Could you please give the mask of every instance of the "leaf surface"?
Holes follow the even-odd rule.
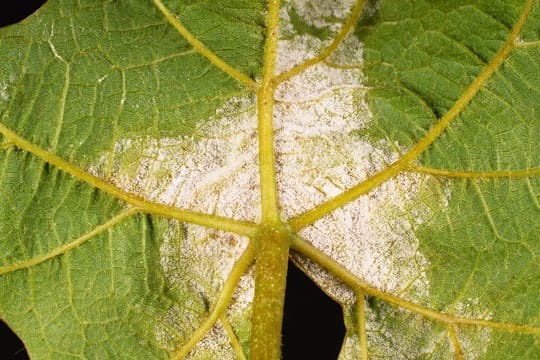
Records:
[[[256,1],[50,1],[30,18],[0,31],[0,282],[0,316],[21,336],[32,359],[89,358],[249,358],[254,278],[253,261],[258,233],[268,216],[268,200],[276,188],[279,219],[283,221],[292,244],[291,259],[331,297],[342,304],[347,332],[339,358],[440,359],[534,359],[539,350],[538,258],[540,226],[540,101],[540,5],[535,0],[487,1],[292,1],[281,3],[276,65],[263,51],[269,4]],[[271,87],[269,104],[261,100],[265,87]],[[275,159],[275,177],[266,165],[267,159]],[[270,143],[258,135],[270,128]]]

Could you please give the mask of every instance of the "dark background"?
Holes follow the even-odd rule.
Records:
[[[309,279],[291,263],[289,267],[283,328],[283,359],[287,360],[298,359],[311,359],[315,360],[336,359],[345,333],[343,324],[341,307],[329,298]],[[25,0],[17,2],[9,1],[0,1],[0,28],[20,21],[31,14],[43,4],[46,0]],[[7,325],[0,320],[0,360],[24,360],[29,358],[23,344],[17,336]]]

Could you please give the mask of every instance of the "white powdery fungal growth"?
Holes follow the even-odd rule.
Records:
[[[450,345],[447,332],[434,329],[435,324],[419,315],[411,314],[410,312],[394,307],[378,308],[377,313],[372,312],[370,308],[366,309],[366,326],[369,342],[369,347],[372,354],[384,354],[384,359],[404,359],[408,360],[433,357],[438,358],[434,354],[438,348],[446,346],[445,353],[450,351]]]
[[[256,168],[257,154],[256,121],[256,116],[253,107],[254,98],[245,98],[232,100],[217,112],[215,118],[205,122],[201,127],[194,130],[194,135],[187,137],[157,139],[150,137],[120,140],[114,147],[113,155],[103,157],[99,165],[90,170],[97,174],[112,170],[111,181],[126,191],[141,195],[148,199],[162,203],[205,213],[211,213],[243,220],[257,221],[259,217],[258,173]]]
[[[470,328],[466,327],[458,327],[456,333],[457,337],[461,347],[461,350],[466,354],[468,359],[475,359],[485,355],[487,351],[487,345],[490,341],[493,330],[487,327],[474,327]],[[459,317],[489,320],[493,318],[493,313],[486,309],[485,305],[481,304],[480,299],[476,298],[467,298],[455,304],[445,311]]]
[[[384,358],[393,359],[445,358],[435,354],[456,352],[454,347],[447,331],[441,330],[440,324],[396,307],[378,307],[376,312],[369,308],[366,309],[367,328],[370,350],[374,353],[384,354]],[[484,327],[456,326],[456,334],[465,359],[476,359],[485,356],[491,336],[492,329]],[[466,318],[477,318],[487,320],[492,317],[492,313],[485,310],[478,298],[467,298],[449,308],[445,309],[443,312]],[[348,352],[352,353],[358,349],[358,344],[352,335],[345,340],[353,343]]]
[[[0,100],[5,101],[9,100],[9,96],[7,92],[8,86],[9,85],[5,82],[2,82],[0,85]]]
[[[2,80],[0,84],[0,100],[3,101],[7,101],[11,98],[9,93],[11,86],[15,79],[15,77],[12,73],[7,80]]]
[[[329,58],[281,84],[277,89],[274,122],[279,198],[284,219],[300,214],[358,184],[396,160],[405,149],[388,141],[374,142],[354,133],[370,126],[371,114],[366,101],[367,92],[362,66],[362,44],[353,36],[349,36]],[[145,137],[119,140],[111,154],[106,155],[90,170],[96,175],[105,177],[124,190],[167,205],[249,221],[260,221],[260,195],[258,169],[257,121],[254,96],[230,100],[189,137],[159,138]],[[434,186],[429,177],[405,173],[384,183],[369,193],[326,216],[300,232],[301,236],[372,286],[423,304],[429,299],[430,285],[425,271],[431,264],[419,250],[416,228],[434,214],[421,198]],[[161,248],[161,264],[169,282],[175,286],[189,289],[195,296],[212,304],[248,241],[240,236],[171,220]],[[326,6],[327,1],[295,1],[285,4],[281,12],[284,37],[278,44],[277,73],[282,72],[318,54],[327,43],[311,35],[295,35],[288,12],[293,8],[302,17],[311,19],[314,26],[325,26],[336,31],[335,23],[324,23],[328,18],[345,19],[353,5],[353,1],[345,1],[336,7]],[[353,303],[355,295],[325,271],[301,257],[296,258],[326,292],[344,303]],[[163,321],[187,337],[200,320],[202,314],[174,307]],[[253,275],[251,271],[242,280],[228,313],[245,314],[253,298]],[[222,335],[214,339],[210,334],[200,346],[214,347],[208,343],[222,344]],[[171,335],[162,328],[156,331],[158,339],[168,339]],[[450,193],[436,201],[438,207],[446,206]]]
[[[243,220],[258,221],[260,217],[259,183],[257,162],[258,154],[256,131],[256,115],[253,107],[254,97],[234,99],[217,111],[215,118],[207,121],[189,137],[155,139],[150,137],[120,140],[115,146],[112,154],[104,156],[91,170],[94,174],[105,177],[122,189],[160,203],[200,212],[216,214]],[[165,232],[161,249],[161,264],[168,281],[175,288],[189,289],[194,297],[210,305],[215,301],[234,264],[247,245],[247,239],[237,235],[190,224],[180,224],[176,221],[170,221],[169,229]],[[167,329],[173,329],[185,341],[205,316],[187,303],[181,308],[174,306],[162,321],[168,325],[156,328],[156,337],[167,349],[178,342],[167,333]],[[253,281],[251,273],[242,279],[233,296],[234,305],[229,312],[233,317],[245,313],[253,298]],[[209,349],[219,348],[223,340],[223,331],[213,330],[213,334],[222,334],[218,337],[208,336],[197,347],[204,346]]]
[[[397,159],[399,153],[389,150],[400,146],[383,142],[376,144],[353,133],[370,125],[371,114],[365,100],[367,95],[362,68],[362,45],[354,36],[348,36],[327,62],[318,63],[278,87],[276,94],[276,127],[277,159],[279,166],[279,192],[285,217],[290,217],[306,211],[356,185]],[[424,271],[430,264],[418,250],[419,245],[413,227],[430,216],[428,208],[419,201],[419,194],[429,181],[421,175],[404,174],[383,184],[375,190],[326,216],[299,234],[368,283],[393,294],[406,288],[417,299],[428,297],[429,284]],[[306,34],[281,41],[277,64],[279,70],[283,71],[296,64],[296,59],[312,58],[324,45],[321,40]],[[354,302],[354,294],[317,266],[298,257],[310,275],[329,293],[344,303]],[[295,9],[299,14],[305,10]]]
[[[292,0],[289,3],[299,16],[310,25],[319,28],[327,28],[335,32],[339,31],[342,25],[343,21],[347,16],[355,5],[357,1],[355,0],[343,0],[339,1],[333,0],[313,0],[309,1],[301,0]]]

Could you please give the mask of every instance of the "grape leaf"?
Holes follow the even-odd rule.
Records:
[[[282,1],[67,1],[51,0],[27,20],[0,30],[0,266],[0,315],[20,336],[32,358],[145,358],[238,359],[262,357],[256,346],[259,276],[273,232],[291,244],[278,251],[287,256],[343,307],[347,332],[339,358],[428,359],[535,358],[540,350],[538,246],[540,231],[540,102],[540,6],[536,0],[456,1],[350,0]],[[287,268],[276,265],[275,279],[281,281]]]

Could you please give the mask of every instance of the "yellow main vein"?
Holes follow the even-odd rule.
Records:
[[[66,253],[88,241],[94,237],[118,224],[137,212],[137,209],[132,208],[119,214],[108,221],[100,225],[78,238],[70,242],[58,247],[47,253],[22,262],[0,267],[0,275],[1,275],[18,270],[30,268],[53,258]]]
[[[16,147],[29,152],[46,162],[73,176],[78,179],[123,201],[129,204],[143,212],[154,214],[176,219],[181,221],[218,229],[251,237],[257,233],[257,226],[250,222],[236,220],[215,215],[190,211],[149,201],[145,199],[125,191],[105,181],[78,168],[59,157],[22,138],[0,123],[0,133],[9,141],[13,143]]]
[[[339,45],[347,35],[355,26],[362,11],[364,3],[364,0],[358,0],[347,21],[332,42],[332,43],[322,50],[320,54],[296,66],[277,76],[274,81],[278,84],[288,79],[297,75],[309,67],[314,65],[326,59]]]
[[[316,262],[351,287],[357,292],[363,292],[429,319],[441,322],[447,324],[451,324],[484,327],[531,334],[540,335],[540,328],[524,325],[520,325],[477,319],[462,318],[427,308],[382,291],[361,281],[358,277],[326,255],[326,254],[300,238],[297,237],[292,240],[291,248],[296,251]]]
[[[279,0],[270,0],[268,3],[268,12],[266,20],[267,33],[265,46],[262,84],[257,93],[258,119],[259,165],[262,210],[262,220],[266,223],[275,224],[279,222],[280,217],[279,213],[275,161],[273,117],[275,85],[273,81],[277,52],[279,21]]]
[[[486,82],[500,66],[515,46],[515,42],[519,35],[534,4],[534,0],[528,0],[518,20],[504,44],[491,61],[467,88],[462,96],[456,101],[452,107],[440,120],[416,145],[399,159],[384,170],[376,174],[345,192],[301,214],[294,218],[290,219],[289,223],[292,229],[296,231],[316,221],[336,209],[363,195],[390,178],[395,176],[407,168],[414,159],[431,145],[457,116],[478,92]]]
[[[227,63],[210,50],[182,25],[179,19],[171,13],[167,7],[163,4],[161,0],[152,0],[156,6],[163,14],[167,20],[186,40],[190,44],[202,55],[219,68],[232,77],[246,86],[254,90],[258,88],[258,84],[252,79]]]

